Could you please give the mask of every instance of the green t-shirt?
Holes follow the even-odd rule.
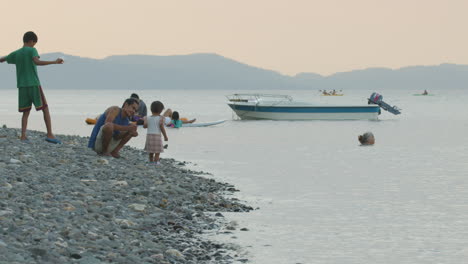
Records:
[[[6,61],[10,64],[16,64],[17,86],[18,88],[23,87],[39,86],[40,84],[39,78],[37,72],[37,67],[34,61],[33,62],[33,57],[40,57],[36,49],[32,47],[23,47],[11,53],[7,56]]]

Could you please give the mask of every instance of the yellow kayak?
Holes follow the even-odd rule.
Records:
[[[86,118],[85,122],[89,125],[95,125],[97,121],[97,118]]]

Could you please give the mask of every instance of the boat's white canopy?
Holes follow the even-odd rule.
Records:
[[[292,97],[288,95],[269,94],[251,93],[243,93],[241,94],[234,94],[226,96],[227,97],[229,101],[238,102],[261,101],[283,101],[281,100],[293,101]]]

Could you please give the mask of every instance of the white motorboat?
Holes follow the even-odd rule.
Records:
[[[240,119],[257,119],[280,120],[370,120],[377,120],[380,113],[380,106],[375,104],[361,105],[318,105],[310,103],[294,101],[292,97],[287,95],[257,94],[234,94],[227,96],[228,104]]]

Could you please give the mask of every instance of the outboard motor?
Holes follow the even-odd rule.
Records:
[[[399,108],[396,106],[391,106],[383,101],[383,96],[375,92],[374,93],[373,92],[368,100],[368,104],[374,104],[378,105],[383,109],[393,114],[397,115],[401,113]]]

